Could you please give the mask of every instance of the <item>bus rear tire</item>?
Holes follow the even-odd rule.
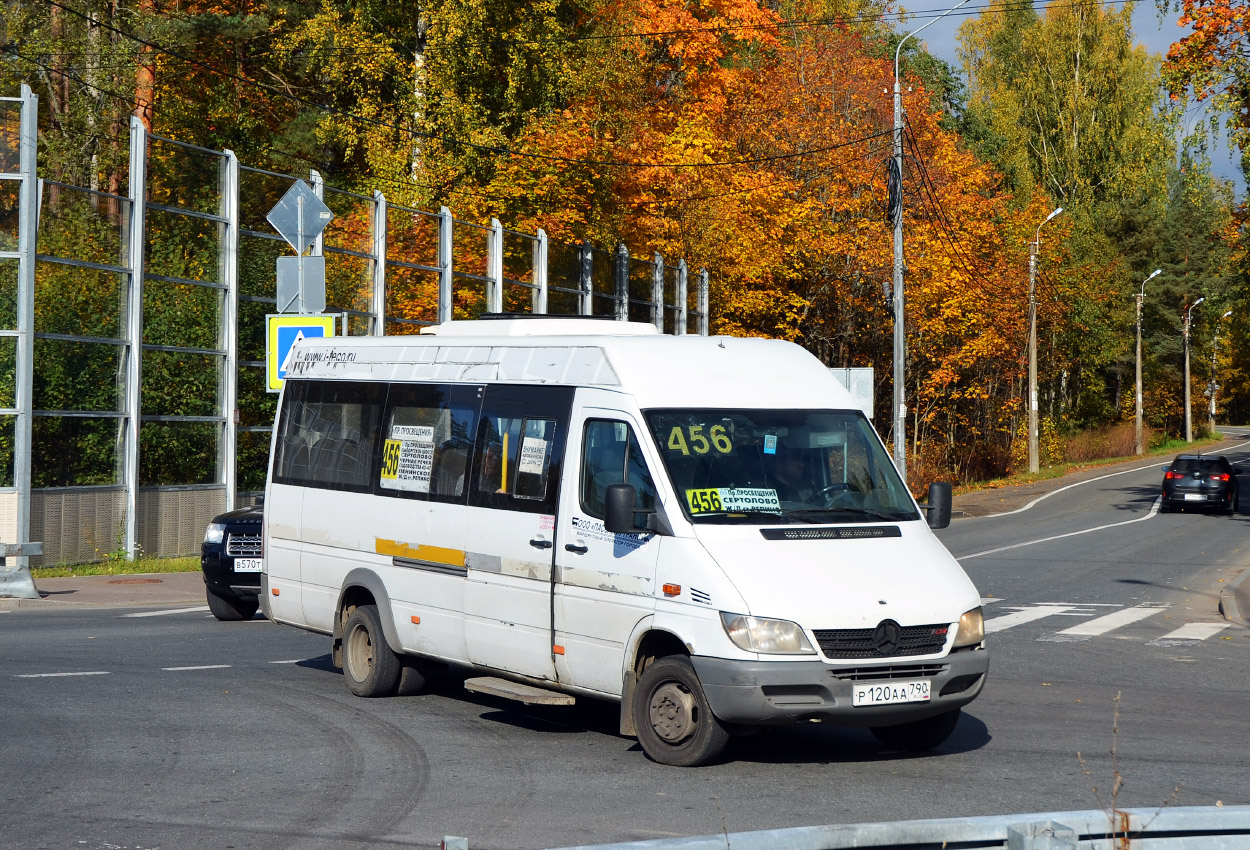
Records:
[[[361,605],[354,609],[349,616],[344,627],[342,660],[343,672],[350,690],[354,695],[368,698],[390,696],[396,694],[402,669],[400,660],[390,649],[387,643],[377,608],[372,605]]]
[[[655,661],[642,673],[634,693],[632,709],[635,730],[644,752],[654,761],[668,765],[688,767],[703,765],[715,759],[723,750],[729,739],[728,731],[713,714],[692,665],[686,657],[670,656]]]

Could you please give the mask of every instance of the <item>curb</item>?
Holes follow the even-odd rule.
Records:
[[[1250,622],[1245,615],[1250,614],[1250,569],[1246,569],[1237,579],[1220,591],[1219,610],[1226,620],[1250,627]]]

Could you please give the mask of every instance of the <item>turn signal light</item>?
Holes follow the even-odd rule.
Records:
[[[414,615],[410,617],[413,624],[420,624],[421,620],[419,616]]]
[[[276,597],[280,595],[280,592],[278,588],[275,587],[271,589],[271,594]]]
[[[565,648],[560,645],[553,645],[553,654],[561,656],[565,655]]]
[[[681,594],[681,586],[677,584],[666,583],[662,587],[663,593],[668,596],[676,596]]]

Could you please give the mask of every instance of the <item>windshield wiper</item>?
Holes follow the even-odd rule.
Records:
[[[807,516],[808,511],[798,511],[783,509],[779,509],[775,511],[755,510],[728,510],[700,512],[694,515],[695,519],[706,517],[723,517],[767,519],[775,520],[783,517],[788,519],[797,520],[804,523],[813,524],[819,521]]]
[[[876,509],[852,506],[838,506],[829,508],[813,509],[791,512],[795,514],[850,514],[856,516],[865,516],[889,522],[905,521],[916,518],[888,513]],[[809,521],[818,522],[814,519]]]

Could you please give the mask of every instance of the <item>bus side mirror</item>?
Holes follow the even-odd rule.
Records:
[[[928,526],[934,529],[940,529],[948,527],[950,523],[952,508],[952,489],[951,484],[944,482],[933,482],[929,487],[926,509]]]
[[[617,483],[607,486],[605,496],[605,529],[611,533],[635,533],[646,529],[640,529],[635,526],[635,503],[637,496],[636,489],[633,485]]]

